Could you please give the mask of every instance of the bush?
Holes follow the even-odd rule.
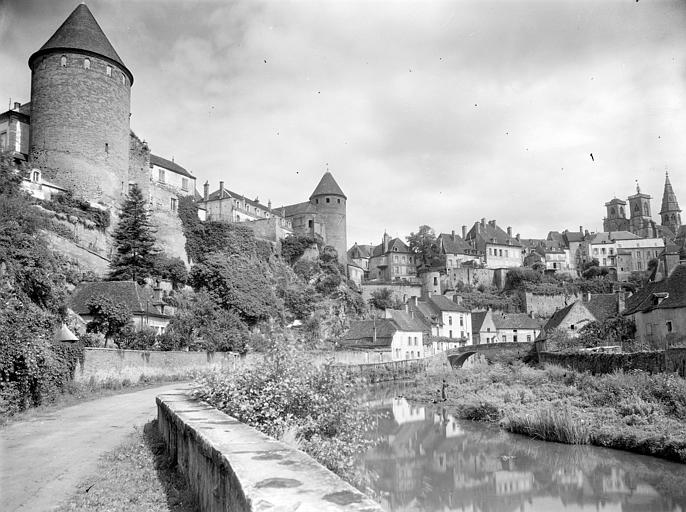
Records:
[[[243,422],[273,437],[280,438],[286,433],[297,440],[301,448],[327,467],[344,478],[352,478],[353,457],[365,448],[364,433],[370,422],[369,416],[358,410],[353,390],[337,373],[313,366],[304,354],[289,346],[281,346],[270,351],[265,359],[252,368],[245,368],[234,376],[223,373],[212,373],[197,379],[196,396]]]
[[[150,328],[138,330],[138,332],[131,324],[120,333],[114,337],[114,341],[118,348],[122,349],[139,350],[149,350],[154,349],[157,342],[157,334],[155,330]]]
[[[591,431],[590,426],[579,419],[574,418],[568,409],[561,410],[550,408],[536,410],[530,414],[523,415],[513,414],[508,415],[505,422],[505,428],[510,431],[546,441],[559,442],[569,444],[589,444],[591,437]]]

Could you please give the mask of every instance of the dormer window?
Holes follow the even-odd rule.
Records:
[[[84,60],[84,69],[90,69],[90,65],[91,65],[90,59],[86,58]]]
[[[67,57],[64,55],[62,55],[60,60],[60,64],[62,67],[66,67],[67,63]]]

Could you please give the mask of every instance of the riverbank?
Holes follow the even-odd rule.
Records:
[[[619,373],[595,376],[552,365],[542,368],[534,368],[519,363],[506,366],[498,364],[471,369],[464,369],[443,375],[418,378],[416,388],[406,391],[406,398],[427,406],[439,401],[453,415],[458,418],[497,423],[506,430],[543,440],[573,444],[589,444],[634,452],[686,463],[686,380],[671,374],[650,375],[644,372]],[[448,385],[448,399],[443,403],[439,397],[443,377]]]

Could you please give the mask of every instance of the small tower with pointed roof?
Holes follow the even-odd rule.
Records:
[[[28,63],[31,70],[31,126],[29,157],[32,165],[41,169],[49,180],[90,200],[98,200],[109,206],[119,206],[122,195],[128,192],[130,91],[134,77],[112,46],[87,6],[81,3],[41,48],[30,56]]]
[[[661,209],[660,213],[662,226],[669,229],[673,234],[677,233],[681,225],[681,219],[680,215],[681,211],[679,207],[678,202],[670,181],[668,173],[665,174],[665,182]]]
[[[310,203],[314,208],[318,222],[323,224],[325,228],[325,244],[333,246],[337,250],[339,258],[339,262],[346,263],[347,259],[347,238],[346,215],[346,204],[347,198],[335,180],[332,174],[327,170],[321,179],[319,183],[309,198]]]

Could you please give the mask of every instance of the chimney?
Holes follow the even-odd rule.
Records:
[[[14,110],[19,110],[21,106],[21,103],[19,102],[14,102]]]
[[[268,209],[271,213],[272,207],[272,203],[270,199],[268,201]]]
[[[455,237],[455,232],[453,229],[451,233],[452,241],[454,242],[456,238]]]
[[[220,181],[219,184],[219,195],[220,199],[223,198],[224,186],[224,181]]]
[[[581,224],[579,227],[579,233],[582,234],[584,233],[583,227]]]
[[[207,180],[204,185],[204,201],[208,201],[209,195],[209,183]]]
[[[463,300],[462,296],[455,294],[452,298],[455,303],[459,305],[461,305]]]
[[[516,238],[517,241],[520,241],[521,240],[520,235],[521,234],[517,233],[515,238]]]
[[[466,225],[462,225],[462,238],[465,239],[466,239],[467,230],[467,226]]]
[[[389,248],[389,245],[390,237],[385,230],[383,237],[383,251],[384,253],[388,252]]]
[[[481,227],[485,227],[486,223],[486,219],[484,218],[482,218],[481,221]]]
[[[532,309],[529,313],[529,317],[533,319],[535,318],[535,315],[533,310]]]
[[[507,228],[507,233],[509,237],[512,237],[512,228],[513,227],[509,226]]]

